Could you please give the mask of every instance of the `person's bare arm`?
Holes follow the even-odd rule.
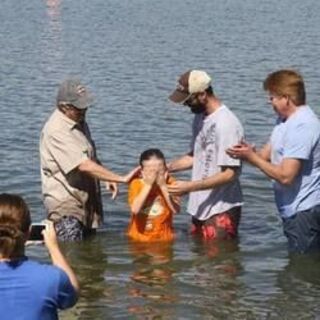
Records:
[[[110,182],[106,181],[105,184],[105,185],[107,192],[111,192],[112,196],[111,194],[112,200],[116,199],[117,196],[119,192],[118,184],[114,182]]]
[[[121,176],[115,173],[101,165],[100,165],[94,161],[93,161],[89,159],[85,160],[77,167],[80,172],[87,174],[91,176],[100,180],[111,182],[114,182],[125,183],[129,182],[138,169],[139,168],[136,168],[124,176]]]
[[[156,180],[157,175],[156,171],[152,169],[150,170],[146,169],[143,173],[143,178],[144,184],[140,192],[132,202],[130,206],[131,212],[134,214],[139,214],[141,211],[152,188],[152,187]]]
[[[59,246],[56,235],[53,223],[51,221],[47,221],[46,229],[42,231],[43,236],[44,238],[44,242],[48,250],[53,264],[63,270],[67,275],[78,296],[80,289],[79,283],[75,274],[62,253]]]
[[[261,155],[255,151],[251,145],[245,143],[240,145],[235,146],[227,150],[227,152],[230,156],[242,159],[247,161],[258,168],[269,177],[277,181],[282,184],[286,185],[290,185],[298,174],[301,169],[302,161],[298,159],[290,158],[285,158],[278,164],[273,164],[268,160],[266,160],[267,156],[267,152],[266,152]],[[266,147],[266,151],[267,149],[271,147]]]
[[[271,147],[270,143],[265,144],[259,151],[258,149],[258,155],[263,159],[267,161],[270,161],[271,159]]]
[[[168,167],[169,172],[174,172],[186,170],[192,168],[193,162],[193,153],[191,152],[179,158],[172,161],[167,164],[167,169]]]
[[[222,171],[218,173],[201,180],[187,181],[177,181],[168,187],[169,193],[172,194],[182,194],[201,190],[212,189],[230,182],[234,180],[238,176],[240,168],[238,167],[222,167]]]
[[[269,177],[275,180],[284,185],[291,185],[293,181],[298,174],[301,169],[302,164],[300,159],[287,158],[283,159],[279,165],[276,165],[269,162],[260,157],[261,156],[256,155],[251,159],[250,163],[257,167]]]
[[[177,198],[178,197],[172,197],[169,193],[168,188],[166,182],[166,173],[164,170],[160,170],[158,174],[157,179],[156,181],[166,202],[171,211],[175,214],[179,212],[180,210],[180,204]]]

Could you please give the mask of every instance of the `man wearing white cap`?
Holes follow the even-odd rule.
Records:
[[[170,96],[170,100],[188,107],[195,115],[193,126],[193,135],[191,143],[191,149],[189,153],[173,161],[168,165],[170,171],[175,172],[192,168],[192,181],[178,181],[168,188],[171,194],[181,194],[190,193],[187,211],[192,217],[192,233],[201,235],[205,239],[228,239],[236,237],[241,214],[241,207],[243,203],[239,177],[241,170],[241,163],[239,159],[235,159],[226,154],[225,150],[236,143],[242,141],[244,134],[242,126],[238,118],[214,95],[211,78],[206,72],[199,70],[190,70],[179,77],[177,88]]]
[[[57,95],[56,108],[46,123],[42,131],[40,141],[41,173],[43,200],[50,220],[54,221],[58,238],[63,241],[80,240],[101,224],[103,220],[102,202],[101,200],[99,180],[111,182],[114,198],[117,192],[116,182],[128,182],[132,175],[120,176],[100,165],[97,159],[95,145],[91,137],[88,125],[85,120],[87,108],[92,105],[93,99],[89,92],[78,79],[67,79],[61,84]]]

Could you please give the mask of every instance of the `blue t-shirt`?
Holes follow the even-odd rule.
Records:
[[[287,186],[275,181],[274,182],[275,201],[281,217],[285,218],[293,215],[297,212],[309,209],[320,204],[320,121],[314,112],[307,106],[300,106],[294,114],[289,117],[285,122],[279,120],[272,133],[271,138],[271,145],[272,149],[271,160],[272,164],[278,164],[285,158],[298,159],[302,161],[302,167],[299,173],[291,185]]]
[[[57,309],[64,309],[72,306],[76,303],[77,297],[76,293],[66,273],[60,269],[54,266],[41,264],[23,258],[12,263],[0,262],[0,320],[47,320],[58,319]]]

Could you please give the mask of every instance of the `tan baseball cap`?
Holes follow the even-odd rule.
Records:
[[[175,103],[182,103],[188,99],[191,95],[195,93],[199,93],[204,91],[211,85],[212,81],[211,77],[204,71],[198,70],[189,70],[180,76],[176,89],[168,98]]]

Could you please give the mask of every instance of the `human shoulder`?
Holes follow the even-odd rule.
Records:
[[[45,277],[48,279],[43,281],[47,281],[47,286],[49,290],[49,287],[56,300],[57,305],[59,309],[65,309],[74,306],[78,299],[78,295],[69,278],[65,271],[56,266],[48,265],[43,265],[45,271],[42,273],[47,276]],[[51,278],[51,282],[49,279],[47,278]]]
[[[320,133],[320,120],[310,107],[306,106],[300,106],[296,113],[291,116],[286,122],[285,126],[288,133],[296,135],[301,133],[300,139],[308,139],[312,136],[318,136]]]
[[[302,159],[307,160],[315,150],[315,145],[319,146],[320,138],[320,122],[310,108],[303,106],[288,118],[282,125],[278,125],[277,131],[273,131],[272,140],[276,144],[281,142],[283,146],[283,158],[289,158]]]
[[[239,119],[233,111],[229,109],[226,105],[222,104],[218,110],[217,115],[217,119],[223,119],[226,121],[239,123],[240,125],[240,121]]]
[[[143,179],[139,177],[132,179],[129,184],[129,185],[134,186],[140,185],[143,184]]]
[[[227,134],[238,133],[236,134],[242,135],[244,134],[244,130],[242,125],[240,121],[236,115],[229,108],[224,105],[222,105],[218,111],[215,120],[216,125],[216,129],[218,133]]]
[[[51,274],[52,277],[57,276],[61,273],[62,270],[55,266],[49,264],[41,263],[32,260],[28,260],[24,262],[24,267],[30,271],[33,270],[40,273],[38,274]]]
[[[33,279],[36,283],[40,283],[44,285],[46,284],[50,286],[51,285],[58,282],[63,272],[62,270],[52,265],[40,263],[36,261],[30,260],[28,258],[24,258],[19,261],[13,262],[11,264],[12,269],[24,274],[29,277]]]
[[[315,126],[320,125],[320,121],[316,114],[314,112],[308,105],[304,106],[298,107],[298,109],[288,120],[288,125],[294,126],[299,125],[311,125]]]
[[[141,189],[143,185],[143,181],[142,178],[134,178],[134,180],[133,178],[129,184],[129,192],[132,192],[134,189],[134,191],[139,190]]]
[[[31,292],[36,292],[37,294],[35,298],[37,302],[42,303],[43,299],[47,297],[51,299],[59,309],[64,309],[73,306],[77,300],[77,294],[67,274],[61,269],[55,266],[30,260],[25,257],[18,260],[10,262],[7,267],[11,270],[12,274],[17,279],[23,279],[30,284],[29,285]]]
[[[72,120],[67,118],[62,112],[57,109],[53,111],[53,112],[48,119],[43,128],[43,134],[50,136],[56,135],[62,132],[70,131],[74,126],[75,124]]]
[[[64,309],[71,306],[75,304],[77,300],[77,294],[68,276],[65,271],[58,267],[53,265],[45,264],[41,264],[36,262],[30,261],[30,266],[32,266],[36,272],[38,279],[38,283],[43,287],[52,290],[51,292],[55,295],[60,308]]]

